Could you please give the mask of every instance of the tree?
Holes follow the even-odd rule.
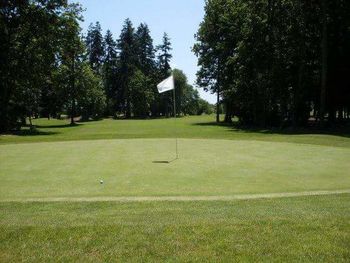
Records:
[[[205,16],[196,36],[197,41],[193,49],[198,58],[197,84],[206,90],[217,93],[225,107],[225,121],[229,122],[234,115],[238,116],[240,121],[245,124],[264,126],[307,125],[311,115],[323,117],[328,115],[328,121],[333,123],[336,118],[341,119],[345,114],[350,95],[345,87],[349,87],[349,82],[345,80],[345,72],[349,72],[349,53],[346,47],[350,43],[347,37],[350,29],[350,22],[347,14],[350,10],[350,3],[344,0],[330,1],[312,1],[290,0],[283,1],[267,0],[248,1],[208,0],[205,7]]]
[[[137,29],[135,34],[136,50],[138,62],[138,68],[145,74],[149,76],[150,76],[154,75],[155,67],[155,50],[153,44],[153,40],[150,34],[149,28],[148,28],[147,24],[141,23]]]
[[[2,5],[0,11],[0,27],[2,39],[0,46],[0,53],[1,59],[0,74],[2,79],[1,84],[1,103],[2,107],[0,114],[1,132],[12,129],[19,125],[25,124],[26,117],[28,117],[32,129],[31,119],[33,115],[38,115],[40,110],[39,106],[47,107],[42,101],[42,96],[49,96],[54,93],[45,89],[52,89],[51,83],[52,73],[56,66],[56,55],[59,51],[66,22],[66,14],[75,14],[75,19],[79,19],[78,15],[81,11],[80,6],[75,4],[67,5],[66,1],[8,1]],[[17,122],[21,119],[21,123]]]
[[[169,77],[171,71],[170,62],[172,56],[170,52],[172,49],[170,40],[166,32],[163,36],[162,44],[157,46],[158,55],[157,58],[158,77],[158,81],[160,81],[168,77]],[[172,105],[172,95],[167,93],[164,93],[157,96],[157,102],[158,102],[156,107],[158,112],[159,113],[166,116],[169,116],[171,111]]]
[[[66,97],[65,104],[69,111],[71,122],[71,126],[75,124],[74,118],[77,113],[77,101],[82,92],[83,85],[78,85],[77,81],[81,77],[83,70],[85,49],[84,44],[80,36],[80,29],[78,21],[78,17],[79,13],[74,9],[64,14],[64,20],[63,28],[64,36],[62,40],[62,45],[60,53],[60,59],[58,87],[62,90],[62,95]]]
[[[130,85],[131,87],[132,111],[135,117],[144,118],[148,117],[149,116],[150,108],[150,104],[153,100],[154,92],[153,94],[151,83],[153,82],[150,78],[143,74],[141,70],[136,70],[131,81]]]
[[[104,54],[104,43],[102,35],[102,30],[99,22],[96,22],[94,26],[92,23],[90,23],[85,42],[87,49],[88,56],[90,65],[94,72],[100,74],[101,72],[103,62]]]
[[[106,110],[108,114],[114,114],[117,108],[117,62],[118,64],[117,57],[117,45],[113,38],[111,31],[107,30],[104,40],[104,49],[105,47],[103,66],[103,74],[102,74],[105,93],[107,98],[106,97],[107,110]]]
[[[178,69],[174,69],[173,74],[175,83],[176,105],[177,114],[190,115],[199,115],[203,113],[207,113],[209,114],[212,112],[209,107],[209,103],[201,99],[197,90],[194,89],[192,85],[189,85],[186,75],[182,71]]]
[[[198,56],[198,64],[200,68],[197,73],[197,84],[206,90],[217,94],[217,110],[216,121],[220,122],[219,114],[220,100],[220,96],[223,91],[225,78],[223,75],[225,71],[222,67],[225,65],[224,60],[226,52],[224,42],[224,32],[229,29],[226,24],[228,19],[227,14],[232,13],[233,2],[221,1],[207,1],[205,8],[206,15],[196,35],[196,42],[193,48],[194,53]],[[233,37],[236,29],[235,28],[231,27]],[[237,20],[234,17],[232,23]],[[235,47],[236,41],[232,43]],[[226,8],[230,9],[231,11],[226,10]]]
[[[106,106],[106,99],[105,94],[103,88],[102,81],[99,75],[95,74],[87,63],[82,63],[81,68],[80,74],[78,75],[77,84],[78,88],[81,92],[77,98],[78,112],[82,117],[82,120],[88,121],[91,117],[93,119],[98,119],[102,117]]]
[[[132,23],[129,19],[126,19],[124,23],[120,37],[118,41],[117,45],[119,52],[118,81],[118,88],[117,95],[118,99],[119,107],[124,113],[126,118],[131,118],[131,87],[130,82],[135,70],[137,63],[137,57],[135,52],[136,48],[136,45],[134,29]]]
[[[157,55],[158,61],[158,67],[160,74],[160,78],[163,79],[169,76],[169,70],[171,69],[170,65],[170,61],[172,57],[171,53],[169,52],[172,50],[171,45],[170,39],[167,34],[168,33],[164,33],[163,38],[163,42],[162,44],[157,46],[158,56]]]

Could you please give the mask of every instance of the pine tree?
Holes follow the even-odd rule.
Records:
[[[102,30],[99,22],[96,22],[95,25],[91,24],[90,23],[85,42],[86,44],[89,61],[91,67],[94,71],[96,73],[101,73],[102,66],[104,54],[103,39],[102,34]]]
[[[116,99],[117,92],[116,88],[117,68],[117,45],[113,38],[113,36],[110,30],[107,30],[106,34],[104,38],[104,45],[105,51],[103,63],[103,81],[105,91],[107,98],[107,109],[106,114],[114,114],[116,109],[117,103],[117,97]]]
[[[171,67],[170,66],[170,61],[172,57],[173,56],[169,53],[172,49],[170,40],[167,34],[168,33],[164,33],[163,38],[163,43],[157,47],[158,54],[157,59],[158,59],[157,64],[159,79],[158,78],[159,81],[163,79],[168,77],[170,74]],[[169,116],[172,111],[172,95],[168,93],[164,93],[158,96],[158,110],[162,115]]]
[[[140,117],[144,117],[148,116],[150,110],[154,115],[157,108],[155,99],[158,95],[158,92],[156,88],[157,82],[158,81],[157,74],[155,56],[155,49],[153,45],[153,40],[150,34],[150,31],[147,24],[141,23],[137,29],[135,34],[137,51],[136,50],[138,62],[137,65],[138,68],[147,80],[143,82],[143,86],[137,85],[141,89],[138,91],[136,91],[136,87],[133,87],[133,110],[135,115]],[[137,96],[141,96],[147,100],[142,103],[143,100],[139,100],[136,103],[135,99]],[[144,106],[138,107],[134,106],[139,103]],[[140,72],[136,77],[140,80]],[[140,83],[140,81],[136,81],[135,83]]]
[[[155,50],[153,44],[153,40],[151,36],[150,37],[150,32],[148,27],[147,24],[141,23],[137,29],[135,36],[136,40],[137,53],[138,59],[138,66],[139,68],[144,74],[149,75],[154,71],[155,65]]]
[[[117,45],[119,52],[118,82],[118,92],[117,96],[120,110],[124,112],[126,118],[131,118],[131,87],[130,83],[137,65],[137,56],[135,50],[136,49],[135,32],[132,23],[129,19],[126,19],[124,23],[122,31],[119,39]]]
[[[163,42],[161,45],[157,46],[157,49],[159,53],[158,56],[158,68],[160,73],[160,77],[163,78],[167,78],[165,77],[169,76],[169,70],[171,69],[170,65],[170,61],[172,57],[172,56],[170,53],[171,49],[172,51],[170,39],[167,34],[168,33],[164,33],[163,38]]]

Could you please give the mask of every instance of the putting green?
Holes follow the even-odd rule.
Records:
[[[249,194],[350,189],[350,149],[337,147],[274,142],[223,140],[179,139],[180,159],[168,164],[161,162],[174,159],[174,139],[128,139],[126,140],[100,140],[0,145],[0,200],[59,197],[153,196],[223,196],[239,194]],[[104,180],[104,184],[100,184],[100,180]]]

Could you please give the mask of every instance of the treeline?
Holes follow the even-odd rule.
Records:
[[[172,99],[170,94],[158,94],[156,84],[170,74],[171,44],[168,36],[164,33],[163,42],[155,48],[147,24],[141,24],[135,29],[129,19],[125,21],[119,39],[115,40],[109,30],[103,37],[99,23],[90,26],[86,36],[82,36],[79,24],[82,19],[82,7],[78,4],[68,4],[66,0],[53,1],[45,0],[1,1],[0,10],[0,101],[0,132],[18,129],[29,119],[30,126],[33,117],[58,117],[62,114],[70,116],[72,125],[78,116],[85,120],[109,116],[130,118],[135,117],[147,117],[170,116]],[[190,85],[182,71],[174,69],[178,114],[200,114],[211,110],[210,105],[198,97],[198,92]]]
[[[172,93],[159,94],[156,87],[159,82],[169,76],[171,72],[170,61],[172,57],[171,50],[171,43],[168,35],[164,33],[162,43],[154,47],[152,38],[147,24],[142,23],[135,29],[131,21],[126,19],[118,40],[114,40],[112,33],[108,30],[103,38],[100,23],[90,24],[85,41],[87,49],[89,63],[95,74],[101,76],[104,88],[107,98],[105,111],[105,115],[123,114],[127,119],[133,116],[142,118],[150,116],[155,117],[172,115],[173,101]],[[175,69],[172,71],[175,79],[177,110],[178,114],[200,114],[204,112],[210,113],[211,109],[210,104],[199,98],[198,92],[187,82],[187,78],[181,70]]]
[[[350,0],[283,0],[206,0],[205,17],[196,36],[197,42],[193,49],[199,59],[198,84],[203,87],[219,94],[226,111],[225,121],[231,121],[232,116],[237,116],[242,124],[266,126],[285,126],[306,125],[312,118],[322,124],[329,123],[338,123],[350,118]]]

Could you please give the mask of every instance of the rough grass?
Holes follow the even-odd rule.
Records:
[[[57,262],[166,261],[229,262],[233,261],[294,262],[347,262],[350,257],[350,194],[237,201],[131,202],[8,202],[8,200],[25,200],[29,198],[147,196],[223,196],[241,194],[312,191],[317,190],[338,190],[350,188],[350,134],[340,132],[327,134],[307,131],[256,131],[238,130],[230,126],[217,126],[212,123],[212,116],[179,118],[176,132],[179,137],[180,159],[168,164],[158,162],[174,158],[174,119],[117,121],[109,120],[84,123],[71,127],[63,120],[34,120],[38,130],[33,134],[23,131],[16,135],[1,135],[0,141],[0,262]],[[106,183],[99,184],[100,179]]]
[[[350,194],[344,195],[303,197],[278,199],[220,202],[146,202],[124,203],[103,202],[95,203],[0,203],[0,261],[5,262],[47,262],[51,261],[60,262],[72,261],[87,262],[128,262],[153,261],[230,262],[234,261],[267,262],[348,262],[350,255]]]

